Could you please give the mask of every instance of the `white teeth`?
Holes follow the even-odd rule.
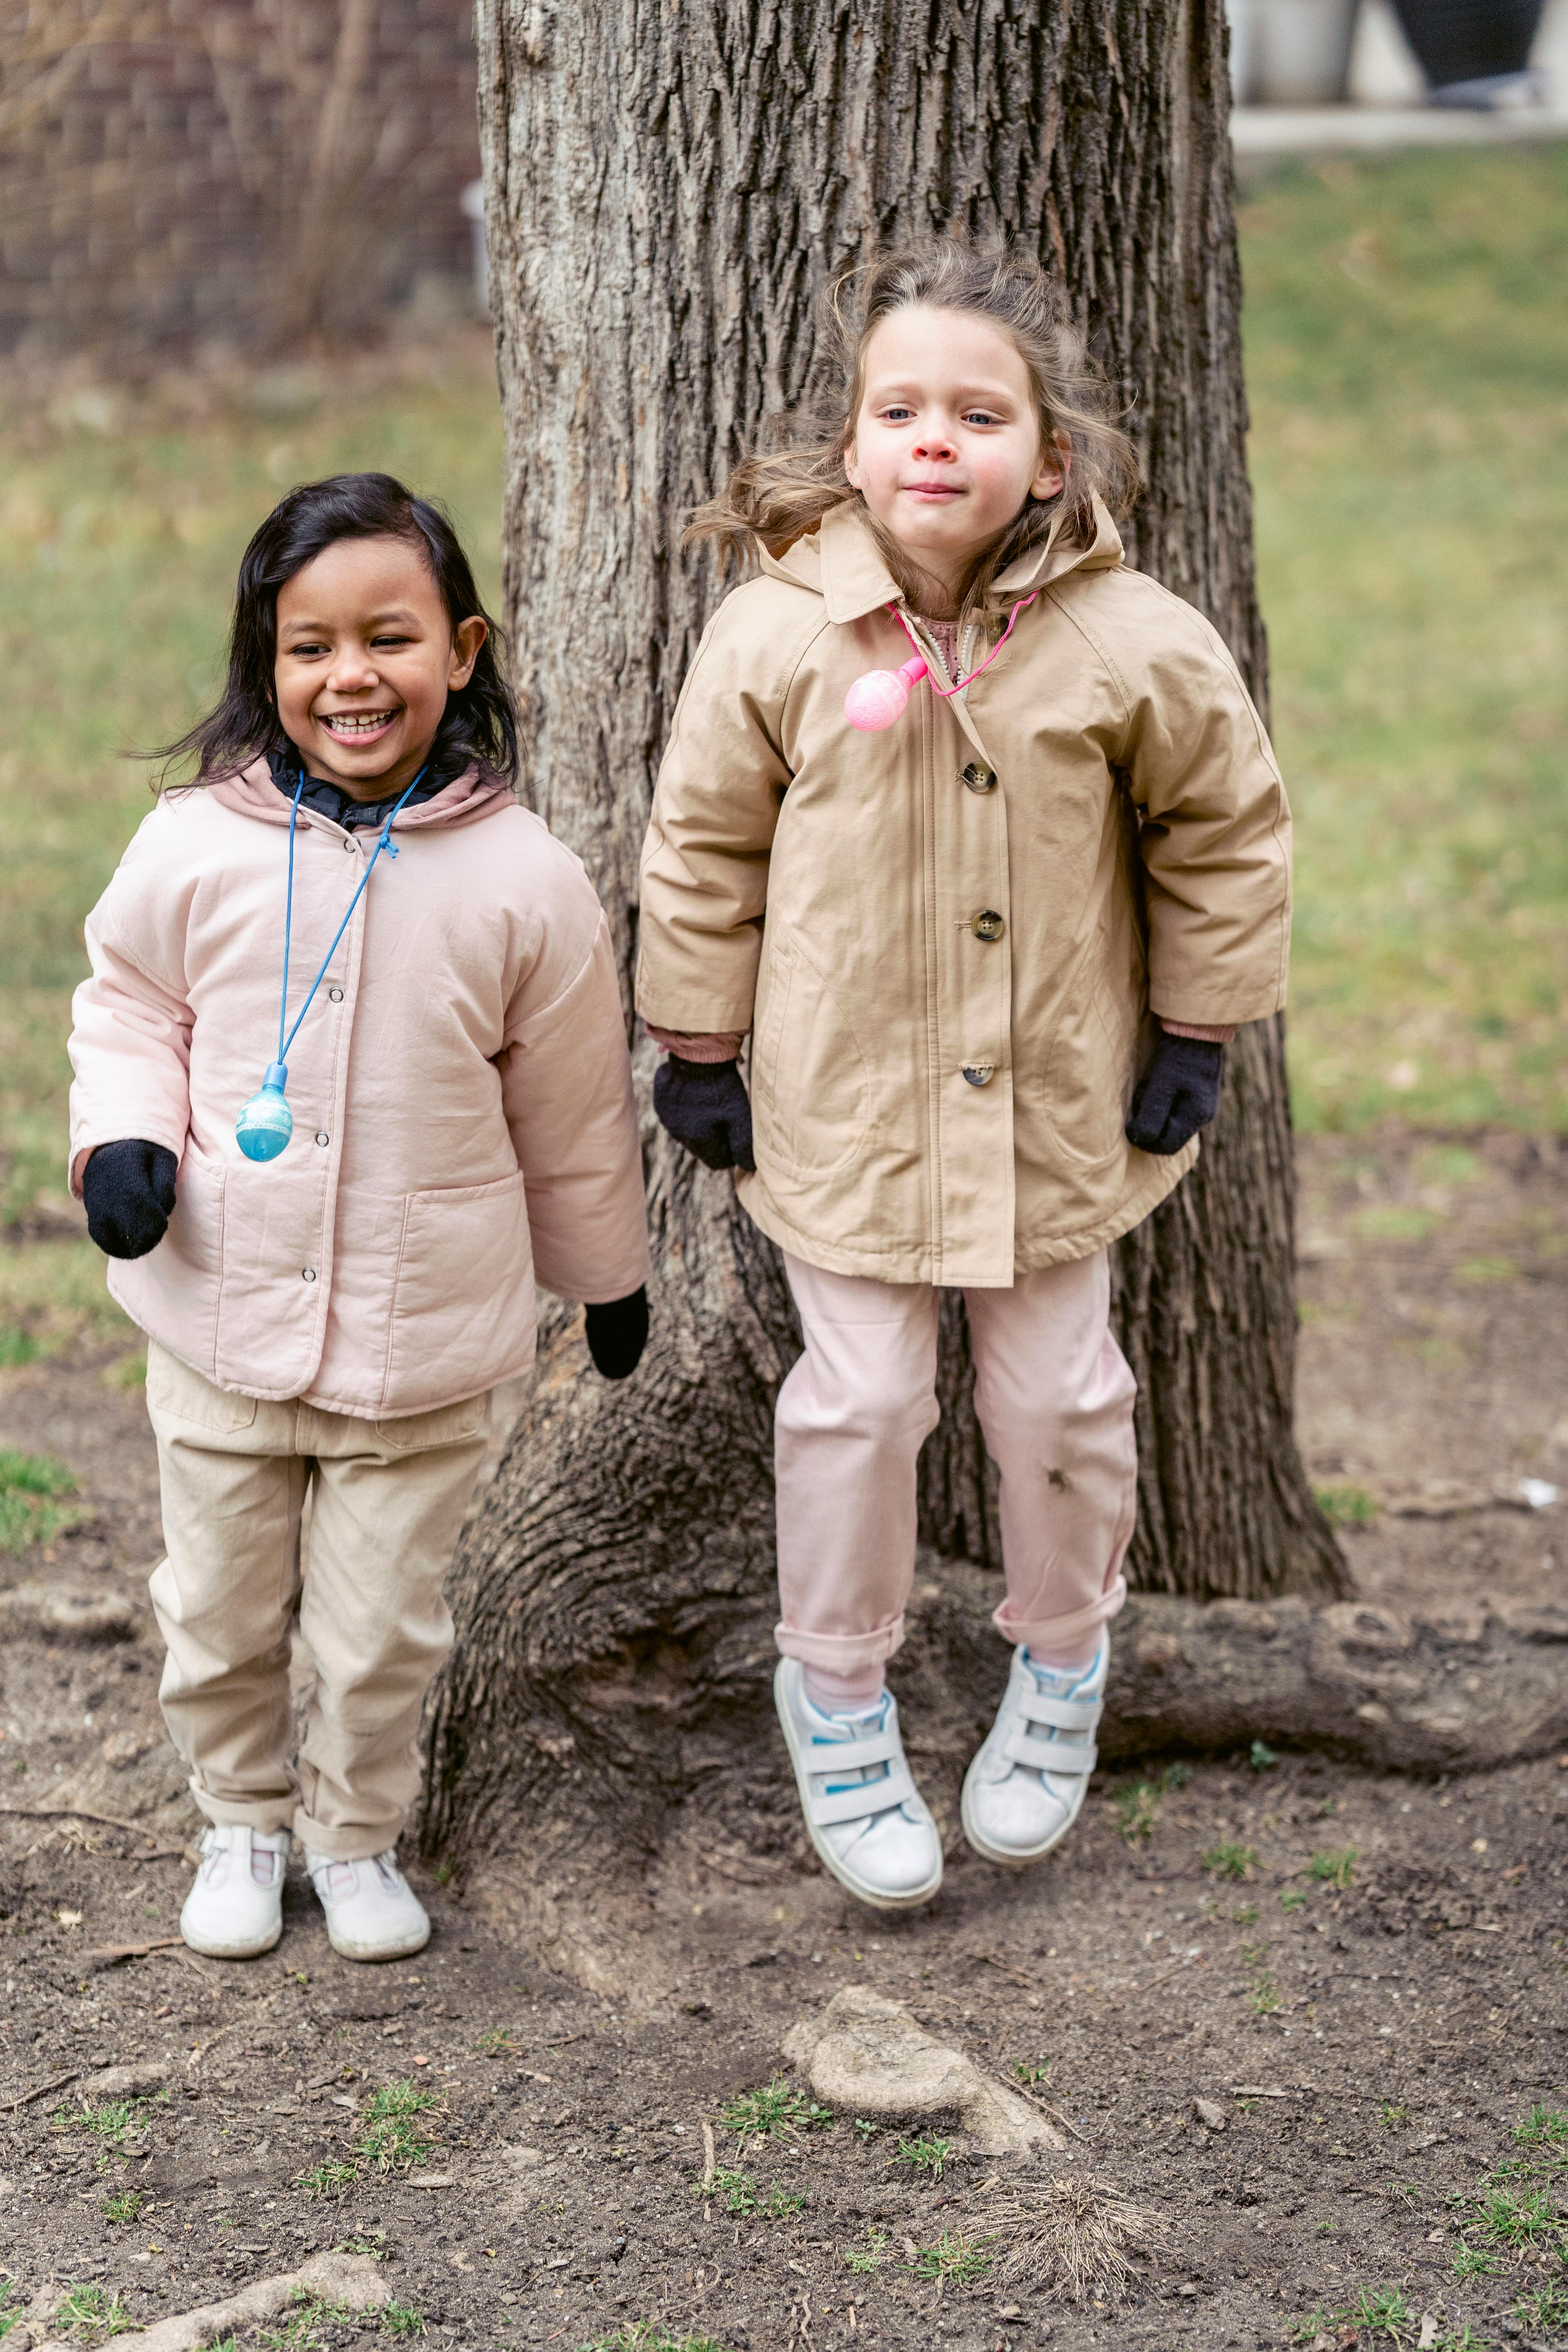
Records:
[[[395,714],[389,712],[379,712],[371,714],[331,714],[323,719],[322,723],[333,731],[345,734],[368,732],[379,728],[388,722]]]

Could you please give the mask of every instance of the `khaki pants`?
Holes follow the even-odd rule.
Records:
[[[875,1668],[900,1648],[916,1559],[918,1452],[940,1418],[936,1397],[939,1291],[834,1274],[785,1255],[785,1267],[806,1346],[777,1397],[775,1433],[781,1621],[774,1636],[781,1653],[844,1677]],[[978,1421],[1000,1475],[999,1514],[1007,1594],[993,1619],[1004,1637],[1047,1660],[1087,1659],[1126,1596],[1121,1564],[1133,1530],[1136,1503],[1135,1381],[1110,1328],[1110,1258],[1105,1254],[1019,1276],[1012,1288],[966,1289]]]
[[[488,1440],[489,1395],[436,1411],[378,1422],[289,1402],[260,1402],[219,1390],[153,1342],[148,1349],[147,1403],[159,1450],[165,1558],[153,1572],[149,1590],[168,1654],[159,1695],[165,1721],[200,1808],[213,1822],[244,1822],[263,1832],[290,1828],[313,1849],[339,1860],[363,1859],[394,1844],[419,1786],[417,1738],[424,1695],[453,1643],[443,1583]],[[296,1767],[291,1765],[290,1636],[295,1612],[314,1670]],[[300,1538],[307,1494],[311,1505],[307,1541]]]

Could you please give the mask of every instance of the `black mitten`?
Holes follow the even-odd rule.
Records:
[[[655,1075],[653,1092],[655,1112],[668,1133],[710,1168],[754,1170],[750,1102],[734,1059],[716,1064],[689,1062],[672,1054]]]
[[[176,1159],[167,1148],[142,1139],[129,1139],[98,1146],[89,1158],[81,1181],[90,1238],[108,1256],[121,1260],[136,1260],[152,1251],[163,1238],[176,1199]]]
[[[649,1328],[649,1314],[646,1288],[641,1287],[621,1300],[585,1307],[585,1338],[595,1369],[608,1381],[623,1381],[635,1370],[643,1352]]]
[[[1163,1033],[1152,1063],[1135,1091],[1125,1133],[1137,1149],[1155,1156],[1171,1156],[1180,1151],[1197,1131],[1213,1120],[1217,1109],[1226,1047],[1216,1042]]]

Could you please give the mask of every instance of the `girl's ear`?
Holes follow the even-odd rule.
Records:
[[[481,648],[489,634],[486,621],[475,614],[460,623],[453,633],[447,683],[449,691],[458,691],[468,684]]]
[[[846,445],[843,454],[843,460],[846,475],[851,488],[858,490],[861,487],[858,464],[856,441],[852,439]]]
[[[1063,468],[1046,449],[1042,449],[1039,466],[1030,486],[1030,497],[1042,502],[1058,495],[1064,487],[1066,476]],[[1064,458],[1070,451],[1070,438],[1065,432],[1059,429],[1051,436],[1051,449]]]

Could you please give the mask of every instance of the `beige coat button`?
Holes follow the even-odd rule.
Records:
[[[996,778],[994,772],[982,763],[971,762],[963,769],[962,780],[967,788],[977,794],[987,794],[994,788]]]
[[[972,919],[971,929],[976,938],[986,942],[994,942],[1002,939],[1005,929],[1005,918],[994,909],[986,909],[978,913]]]
[[[963,1066],[963,1074],[966,1081],[973,1087],[980,1087],[988,1085],[995,1075],[995,1065],[987,1063],[977,1063]]]

